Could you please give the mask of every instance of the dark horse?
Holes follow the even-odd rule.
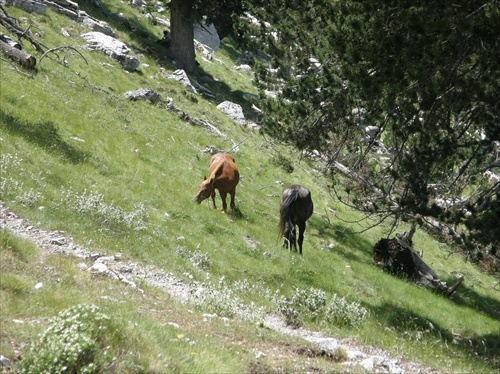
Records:
[[[302,245],[304,237],[304,232],[306,228],[306,222],[311,216],[313,212],[313,203],[310,191],[302,186],[296,185],[287,186],[283,191],[280,207],[279,238],[284,237],[284,241],[283,246],[296,251],[296,230],[295,226],[297,225],[299,229],[298,241],[300,254],[302,254]]]

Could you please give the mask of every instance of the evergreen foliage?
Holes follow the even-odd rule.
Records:
[[[448,227],[439,231],[479,259],[488,251],[495,257],[500,240],[500,231],[494,229],[499,219],[499,182],[487,184],[488,172],[497,173],[500,163],[498,152],[500,137],[498,93],[500,89],[500,68],[496,54],[500,46],[500,6],[496,1],[446,1],[432,4],[422,1],[346,1],[316,0],[301,2],[274,0],[260,4],[254,1],[250,11],[261,24],[241,22],[241,32],[249,46],[267,56],[257,66],[256,81],[261,90],[260,105],[264,112],[263,131],[304,150],[317,150],[329,160],[335,184],[335,166],[338,161],[357,176],[344,182],[348,196],[339,196],[345,202],[370,215],[376,215],[378,223],[390,218],[396,222],[413,221],[431,227],[437,218]],[[366,136],[368,129],[378,131],[377,135]],[[265,94],[266,90],[276,92],[276,97]]]

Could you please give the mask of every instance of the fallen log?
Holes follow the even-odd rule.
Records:
[[[19,25],[19,23],[17,19],[8,15],[7,11],[5,9],[2,5],[2,3],[0,0],[0,24],[8,31],[12,34],[18,37],[20,41],[24,39],[28,40],[37,51],[42,52],[44,51],[45,46],[41,43],[34,39],[29,30],[31,26],[26,29],[22,29]]]
[[[0,48],[9,56],[20,63],[20,65],[26,68],[31,69],[35,68],[36,62],[36,58],[28,53],[22,50],[13,47],[7,43],[0,41]]]
[[[12,47],[20,50],[22,49],[20,44],[15,40],[1,33],[0,34],[0,41],[4,41],[3,42],[8,44]]]
[[[373,249],[373,260],[375,265],[380,267],[389,273],[405,277],[410,281],[416,284],[443,294],[448,297],[452,295],[458,287],[464,281],[462,276],[449,288],[445,282],[440,280],[433,269],[428,266],[403,238],[406,235],[402,235],[397,235],[392,239],[383,238],[376,243]]]

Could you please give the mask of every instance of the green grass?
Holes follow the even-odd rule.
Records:
[[[464,274],[466,280],[450,300],[380,271],[372,265],[371,252],[375,242],[386,234],[388,227],[379,227],[354,236],[361,226],[344,223],[331,213],[330,208],[348,222],[359,218],[356,212],[349,211],[328,193],[320,164],[300,159],[298,154],[253,131],[237,126],[215,108],[219,102],[227,99],[240,102],[247,111],[250,105],[243,92],[255,92],[250,77],[233,70],[236,45],[226,39],[216,57],[226,64],[202,62],[197,78],[208,75],[219,80],[210,88],[219,95],[215,101],[197,95],[196,100],[173,80],[150,78],[160,71],[154,55],[142,52],[139,72],[127,73],[108,57],[81,49],[82,41],[76,38],[85,29],[50,11],[46,17],[8,8],[12,16],[24,16],[44,32],[44,42],[50,47],[72,44],[78,48],[89,64],[76,54],[68,56],[69,68],[45,57],[31,79],[13,71],[5,60],[0,61],[0,103],[1,199],[3,203],[45,230],[62,230],[81,245],[89,245],[93,251],[110,254],[120,252],[129,260],[154,265],[187,280],[205,281],[208,277],[216,285],[223,276],[228,287],[243,301],[256,303],[267,311],[276,311],[276,304],[269,296],[277,291],[290,299],[296,290],[322,289],[329,300],[336,294],[358,303],[371,312],[364,325],[354,329],[303,316],[302,321],[309,329],[321,329],[340,337],[353,337],[361,343],[377,346],[436,368],[456,372],[495,372],[499,365],[500,340],[498,279],[484,274],[420,231],[414,236],[415,250],[424,252],[424,260],[446,281]],[[94,303],[115,319],[120,333],[131,338],[113,347],[128,371],[189,372],[249,372],[296,371],[308,364],[305,356],[284,353],[305,344],[239,320],[203,322],[202,309],[180,305],[155,289],[147,288],[144,297],[119,284],[94,277],[76,268],[76,260],[53,256],[43,259],[33,245],[4,231],[1,235],[1,265],[2,335],[0,353],[14,358],[14,348],[34,339],[60,311],[77,304]],[[129,102],[120,96],[124,91],[143,87],[152,87],[194,117],[206,119],[239,144],[240,152],[234,154],[242,178],[236,193],[237,219],[213,210],[207,201],[198,205],[191,200],[208,169],[209,154],[201,152],[207,145],[229,150],[230,143],[180,119],[177,113],[142,102]],[[311,189],[316,213],[308,223],[302,256],[285,251],[277,240],[279,200],[283,186],[297,182]],[[119,36],[126,42],[156,48],[150,37],[162,32],[127,5],[106,1],[106,9],[112,12],[121,11],[144,31],[138,36],[112,17]],[[197,250],[207,256],[209,266],[203,269],[192,262],[188,254]],[[312,365],[322,371],[335,370],[338,364],[316,357]],[[279,353],[256,361],[255,349],[266,350],[277,345]],[[71,42],[60,35],[61,26],[71,32]],[[255,288],[236,288],[236,282],[247,282]],[[258,242],[255,249],[246,244],[245,236]],[[174,68],[160,58],[160,64],[170,72]],[[34,287],[38,282],[45,285],[37,291]],[[167,324],[175,321],[180,329]]]

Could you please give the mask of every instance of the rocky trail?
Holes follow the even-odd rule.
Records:
[[[44,254],[59,254],[79,258],[83,261],[77,266],[83,271],[95,272],[107,277],[112,281],[122,282],[142,293],[145,292],[138,287],[136,282],[140,281],[148,286],[155,287],[170,295],[174,300],[180,303],[191,303],[193,294],[203,285],[197,282],[185,283],[173,274],[150,266],[146,266],[136,262],[125,262],[120,254],[111,255],[94,252],[89,249],[75,244],[72,239],[63,232],[57,231],[47,231],[33,225],[4,206],[0,204],[1,227],[10,231],[20,237],[34,242]],[[351,340],[342,340],[334,337],[326,336],[322,333],[300,328],[288,327],[278,313],[267,314],[263,326],[282,334],[301,338],[317,346],[319,354],[328,354],[340,349],[346,351],[347,357],[343,364],[348,368],[358,366],[362,370],[375,373],[445,373],[445,372],[429,368],[393,355],[388,352],[372,346],[362,346]],[[263,352],[264,356],[273,352]],[[93,264],[88,266],[89,259]]]

